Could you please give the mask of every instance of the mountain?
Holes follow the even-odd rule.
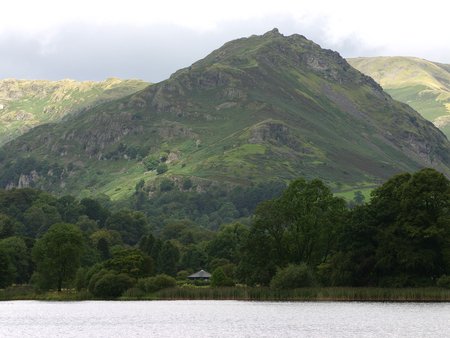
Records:
[[[417,111],[425,118],[433,123],[444,132],[449,139],[450,135],[450,65],[438,63],[412,57],[398,57],[355,58],[347,60],[352,66],[377,81],[383,88],[387,92],[395,99],[408,104]]]
[[[143,180],[150,197],[163,178],[168,178],[180,189],[196,189],[201,192],[208,187],[222,185],[226,190],[239,183],[246,186],[260,181],[322,178],[334,190],[377,185],[398,172],[415,171],[423,167],[434,167],[449,175],[450,145],[446,137],[432,124],[407,105],[394,100],[371,78],[354,69],[336,52],[324,49],[301,35],[284,36],[275,29],[263,35],[233,40],[187,68],[179,70],[168,79],[123,98],[101,104],[58,123],[38,126],[5,145],[1,154],[0,187],[37,186],[56,194],[72,193],[80,196],[105,194],[114,199],[126,198],[134,193],[136,184]],[[182,185],[185,178],[190,178],[192,187]],[[165,160],[158,173],[154,167]]]
[[[124,80],[116,78],[110,78],[105,81],[99,82],[88,81],[80,82],[68,79],[59,81],[37,80],[27,80],[7,79],[0,82],[0,146],[12,139],[16,138],[33,127],[46,123],[58,122],[69,115],[75,115],[100,104],[109,101],[131,94],[148,86],[150,84],[138,79]]]

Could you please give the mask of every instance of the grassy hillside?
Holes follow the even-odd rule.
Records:
[[[126,198],[134,193],[136,184],[143,180],[149,196],[159,189],[163,178],[171,180],[177,189],[183,190],[183,183],[188,177],[197,191],[220,185],[226,190],[237,184],[245,186],[268,180],[289,180],[300,177],[311,179],[319,177],[335,190],[359,189],[379,184],[396,173],[417,170],[425,166],[434,167],[449,174],[450,144],[442,133],[408,106],[392,99],[375,81],[354,69],[336,52],[321,49],[317,44],[299,35],[285,36],[274,30],[265,34],[232,41],[187,68],[179,70],[167,80],[150,86],[132,95],[102,104],[66,119],[59,124],[38,126],[3,147],[0,181],[2,187],[37,186],[58,194],[72,193],[80,196],[105,194],[114,199]],[[167,165],[167,171],[159,174],[155,168],[160,164]]]
[[[409,57],[376,57],[374,58],[356,58],[347,60],[351,65],[365,74],[372,77],[376,81],[395,99],[408,104],[420,113],[423,117],[432,122],[439,128],[449,137],[450,135],[450,65],[440,64],[417,58]]]
[[[67,79],[55,82],[44,80],[24,80],[8,79],[0,82],[0,145],[21,135],[28,130],[34,127],[45,123],[58,122],[70,115],[75,115],[100,104],[109,101],[131,94],[146,87],[149,83],[137,79],[123,80],[116,78],[110,78],[102,82],[95,82],[89,81],[79,82]]]

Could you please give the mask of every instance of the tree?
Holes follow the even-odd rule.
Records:
[[[365,199],[365,197],[360,190],[354,192],[354,197],[353,199],[356,203],[361,204]]]
[[[377,262],[376,266],[379,270],[381,284],[387,286],[412,286],[429,285],[442,275],[450,273],[450,182],[442,173],[430,168],[425,168],[413,174],[406,173],[394,176],[379,188],[373,191],[371,205],[376,211],[378,220],[377,235],[378,247],[376,251]]]
[[[110,259],[111,257],[109,250],[109,246],[107,240],[103,237],[102,237],[98,240],[97,244],[97,248],[100,252],[100,256],[102,261],[104,261]]]
[[[217,267],[212,274],[210,280],[210,286],[215,287],[219,287],[234,286],[235,284],[231,279],[227,277],[221,267]]]
[[[0,239],[2,239],[10,237],[14,235],[14,227],[12,223],[11,217],[7,216],[3,214],[0,214]]]
[[[255,216],[250,228],[250,232],[240,247],[240,261],[236,272],[239,279],[248,284],[259,284],[268,285],[278,268],[283,268],[289,263],[299,264],[304,262],[313,267],[328,260],[332,255],[336,247],[339,236],[347,212],[345,201],[341,198],[333,196],[329,188],[325,186],[321,180],[315,179],[309,182],[303,179],[298,179],[291,182],[280,198],[275,200],[269,200],[259,204],[255,212]]]
[[[160,175],[168,171],[168,167],[167,164],[163,163],[163,164],[158,165],[157,169],[155,170],[157,170],[157,174]]]
[[[108,229],[115,230],[121,234],[124,243],[131,245],[135,245],[144,234],[148,231],[148,227],[146,217],[142,212],[137,211],[131,212],[127,210],[121,210],[108,217],[105,223],[105,227]]]
[[[158,256],[157,265],[157,274],[166,274],[170,276],[175,277],[176,276],[177,268],[180,257],[179,251],[177,247],[173,245],[170,241],[165,241],[162,246],[160,252]]]
[[[4,288],[11,285],[14,281],[16,273],[15,269],[6,250],[1,246],[0,247],[0,289]]]
[[[28,283],[31,277],[30,271],[29,267],[32,265],[30,251],[27,246],[25,242],[22,238],[16,236],[12,236],[0,241],[0,247],[3,247],[7,252],[16,272],[16,277],[14,281],[17,284],[23,284]]]
[[[103,263],[103,266],[109,270],[114,270],[120,273],[125,273],[134,278],[140,278],[147,277],[153,274],[154,269],[153,264],[152,258],[145,253],[138,249],[128,249],[124,250],[121,250],[114,252],[114,258],[107,261]]]
[[[309,287],[317,285],[313,271],[306,263],[302,263],[299,265],[290,264],[286,267],[278,270],[277,273],[272,280],[269,287],[276,289],[292,289],[304,287]]]
[[[73,224],[63,223],[59,223],[50,227],[43,237],[37,241],[32,251],[32,256],[34,261],[37,265],[37,270],[39,274],[39,286],[43,289],[57,288],[58,292],[61,292],[63,284],[69,282],[74,276],[79,266],[79,260],[81,255],[85,249],[84,239],[81,230]]]

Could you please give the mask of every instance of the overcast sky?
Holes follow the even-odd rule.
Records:
[[[137,78],[152,82],[162,81],[181,68],[187,67],[230,40],[255,34],[260,35],[276,27],[284,35],[300,34],[326,48],[337,51],[344,57],[371,56],[414,56],[437,62],[450,63],[450,36],[447,23],[448,13],[442,8],[421,2],[395,0],[370,2],[346,0],[340,1],[314,1],[310,4],[298,0],[294,1],[279,0],[270,2],[237,0],[217,1],[190,0],[156,1],[129,0],[125,1],[83,0],[68,2],[52,0],[21,0],[2,3],[0,25],[0,81],[7,78],[59,80],[69,78],[79,81],[89,80],[100,81],[112,76],[124,79]]]

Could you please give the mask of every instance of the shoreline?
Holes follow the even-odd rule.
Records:
[[[134,301],[179,300],[231,300],[254,301],[304,301],[363,302],[450,302],[450,289],[436,288],[413,288],[391,289],[368,287],[327,287],[305,288],[290,290],[277,290],[261,287],[198,288],[192,287],[174,287],[176,288],[165,289],[152,293],[135,292],[128,291],[120,297],[114,298],[99,298],[85,291],[76,292],[71,290],[56,292],[36,293],[30,289],[12,288],[0,291],[0,301],[28,300],[47,301],[70,301],[101,300]]]

